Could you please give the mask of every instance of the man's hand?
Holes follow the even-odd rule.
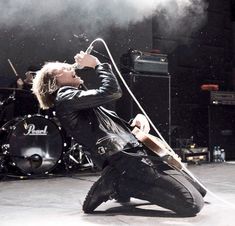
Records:
[[[142,114],[137,114],[135,118],[134,118],[132,123],[131,126],[134,127],[136,126],[137,127],[142,131],[146,133],[149,133],[150,129],[150,126],[148,121],[146,117]]]
[[[24,84],[23,80],[20,78],[18,78],[16,82],[17,86],[17,88],[22,89]]]
[[[100,64],[99,60],[94,56],[86,53],[82,51],[80,53],[75,55],[74,57],[75,61],[81,68],[85,67],[89,67],[94,68],[96,67],[96,65]]]

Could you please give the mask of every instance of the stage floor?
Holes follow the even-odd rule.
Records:
[[[97,173],[93,174],[88,172],[78,173],[72,175],[66,176],[41,179],[19,180],[1,181],[0,192],[0,226],[7,226],[69,226],[106,225],[110,226],[114,225],[121,226],[119,225],[168,226],[191,226],[231,226],[235,225],[235,162],[195,165],[187,166],[215,195],[232,204],[225,203],[208,193],[205,198],[205,205],[202,211],[195,217],[178,217],[172,212],[150,204],[148,202],[136,199],[132,199],[130,204],[123,206],[113,200],[107,202],[98,207],[94,214],[87,215],[82,212],[82,205],[85,195],[92,184],[98,177]]]

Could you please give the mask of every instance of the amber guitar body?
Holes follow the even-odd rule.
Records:
[[[139,128],[135,127],[132,131],[132,132],[139,141],[143,143],[143,144],[157,155],[162,158],[162,160],[170,166],[178,170],[182,170],[183,168],[183,166],[180,157],[174,152],[169,150],[162,140],[150,134],[147,134],[140,130]]]

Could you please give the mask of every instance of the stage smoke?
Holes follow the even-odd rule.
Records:
[[[53,24],[53,29],[57,29],[63,31],[75,31],[75,34],[79,30],[89,34],[94,34],[98,31],[103,30],[111,25],[113,25],[123,28],[128,27],[129,24],[140,22],[144,19],[163,12],[165,16],[164,27],[167,22],[167,27],[169,28],[179,29],[182,24],[178,22],[188,16],[187,20],[192,22],[191,24],[193,29],[197,29],[205,19],[205,12],[207,5],[204,0],[149,0],[145,1],[141,0],[101,0],[65,0],[43,0],[39,1],[23,0],[1,0],[0,5],[2,11],[0,15],[0,28],[7,28],[16,27],[20,28],[19,31],[26,32],[36,26],[42,26],[46,28],[48,23],[46,22],[50,22],[48,26]]]

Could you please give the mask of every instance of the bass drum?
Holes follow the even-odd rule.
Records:
[[[6,149],[10,159],[11,165],[13,165],[20,169],[20,171],[27,175],[36,174],[46,174],[52,170],[56,166],[58,162],[61,158],[63,151],[64,144],[62,135],[61,130],[53,120],[48,119],[41,115],[34,115],[32,116],[27,116],[23,118],[17,118],[10,121],[3,126],[2,130],[6,131],[5,141],[3,143],[1,148]]]

